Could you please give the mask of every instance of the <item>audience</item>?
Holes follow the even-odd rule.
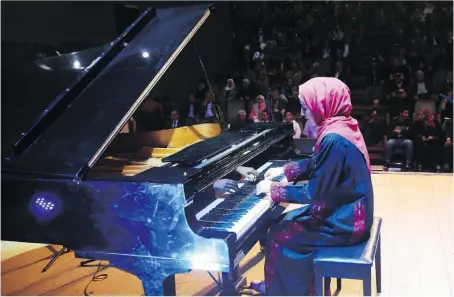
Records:
[[[240,100],[244,101],[244,109],[247,114],[249,110],[250,112],[250,106],[251,102],[256,96],[256,92],[254,88],[254,85],[251,85],[250,79],[244,78],[242,82],[242,86],[240,87],[238,91],[237,96]]]
[[[365,98],[366,104],[371,102],[375,98],[382,100],[383,96],[383,87],[385,84],[385,77],[384,70],[378,66],[377,59],[373,57],[371,67],[366,73],[366,82],[367,86],[366,89]]]
[[[300,113],[301,109],[301,106],[300,101],[298,95],[298,87],[294,86],[292,89],[292,92],[291,96],[287,97],[286,111],[290,112],[293,114],[294,114]]]
[[[262,123],[268,123],[269,121],[269,115],[266,109],[264,110],[262,110],[259,114],[259,118],[258,116],[257,122]]]
[[[242,110],[239,110],[237,116],[237,117],[232,123],[230,126],[230,130],[233,131],[238,131],[245,127],[245,126],[247,123],[247,116],[246,111]]]
[[[411,87],[410,92],[415,99],[424,98],[430,97],[433,93],[433,89],[431,83],[427,80],[425,79],[425,75],[423,71],[419,69],[416,73],[416,78],[414,82]]]
[[[273,92],[272,102],[273,108],[273,118],[275,122],[281,122],[284,120],[284,116],[283,116],[285,112],[287,103],[288,101],[285,95],[281,94],[280,95],[278,90],[277,90]]]
[[[420,112],[420,119],[423,118],[423,120],[417,121],[412,127],[412,133],[414,134],[415,150],[415,160],[417,163],[419,171],[420,170],[424,169],[440,171],[442,158],[442,148],[444,141],[444,136],[440,124],[435,121],[434,114],[426,110]]]
[[[233,79],[228,79],[225,86],[222,90],[220,96],[219,101],[224,103],[223,106],[225,111],[229,110],[228,107],[228,103],[234,99],[236,98],[237,89],[236,88],[235,83]]]
[[[184,124],[182,120],[180,120],[180,116],[178,111],[177,110],[173,110],[170,114],[170,120],[166,123],[165,128],[166,129],[178,128],[184,126]]]
[[[205,80],[204,79],[200,79],[197,84],[197,89],[196,87],[195,95],[196,99],[200,102],[204,101],[206,93],[209,91]]]
[[[265,100],[263,95],[260,95],[256,97],[256,103],[252,105],[251,112],[249,116],[249,118],[251,121],[258,122],[262,111],[266,110]]]
[[[391,76],[387,89],[387,93],[386,97],[388,105],[392,106],[391,110],[394,116],[398,111],[405,109],[409,111],[412,107],[412,102],[408,96],[409,89],[404,80],[403,73],[397,72]]]
[[[190,93],[187,104],[183,107],[181,114],[185,116],[186,118],[186,124],[191,125],[195,124],[200,123],[201,111],[201,107],[200,103],[198,103],[194,95]]]
[[[286,112],[285,115],[285,121],[293,124],[293,138],[300,138],[301,136],[301,129],[299,124],[295,121],[291,112]]]
[[[386,115],[384,111],[380,105],[379,106],[380,100],[377,98],[373,100],[373,104],[372,108],[368,110],[369,114],[363,119],[363,131],[364,129],[363,135],[367,145],[373,145],[378,143],[382,141],[382,136],[384,136],[386,131]]]
[[[410,169],[412,160],[413,150],[413,143],[411,139],[410,129],[412,122],[409,118],[409,113],[408,109],[403,109],[397,117],[393,118],[388,128],[388,140],[385,145],[385,169],[387,169],[392,160],[393,155],[396,153],[396,150],[400,150],[404,153],[405,157],[405,165],[406,169]]]
[[[363,90],[363,100],[367,107],[361,109],[362,114],[358,117],[367,145],[380,144],[384,139],[386,168],[396,152],[405,153],[405,164],[408,170],[413,160],[424,170],[437,169],[436,165],[452,166],[452,159],[447,152],[452,146],[451,140],[453,112],[452,99],[452,3],[434,2],[420,7],[411,2],[382,3],[366,2],[330,2],[268,2],[266,11],[261,5],[256,5],[256,9],[244,9],[243,4],[232,4],[233,50],[231,61],[219,72],[211,86],[205,79],[199,80],[193,94],[180,110],[182,121],[189,125],[217,120],[216,111],[221,107],[230,124],[230,130],[237,131],[248,121],[255,122],[292,122],[295,128],[294,136],[316,138],[318,129],[308,124],[297,128],[295,118],[311,117],[300,104],[298,96],[298,86],[311,78],[319,76],[333,76],[347,83],[352,91],[353,111],[358,113],[357,102],[359,91]],[[143,104],[134,115],[138,132],[163,127],[164,118],[178,103],[168,104],[173,100]],[[423,157],[436,151],[435,140],[438,140],[438,161],[435,156],[426,158],[426,165]],[[441,133],[437,138],[429,133]],[[227,81],[223,87],[221,81]]]

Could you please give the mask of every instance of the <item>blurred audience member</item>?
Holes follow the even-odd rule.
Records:
[[[267,110],[265,110],[267,109],[263,110],[259,113],[259,117],[257,122],[264,123],[268,123],[269,121],[269,116]]]
[[[208,92],[208,87],[205,80],[204,79],[200,79],[197,84],[197,87],[195,92],[195,96],[196,98],[199,102],[203,102],[205,98],[206,92]]]
[[[297,88],[296,86],[292,88],[292,95],[289,97],[287,97],[288,101],[286,107],[286,111],[293,113],[291,114],[296,114],[301,112],[301,106],[300,101],[298,97],[298,86]]]
[[[249,114],[249,119],[255,122],[258,122],[262,111],[266,110],[265,100],[263,95],[260,95],[256,97],[256,103],[252,105],[250,116]]]
[[[184,125],[183,121],[181,120],[180,119],[179,113],[177,110],[173,110],[170,114],[170,119],[167,123],[165,127],[168,129],[183,127]]]
[[[181,114],[186,117],[186,122],[188,125],[192,125],[197,123],[200,121],[201,113],[201,107],[200,105],[193,94],[190,94],[188,100],[187,104],[184,107]]]
[[[383,87],[385,84],[385,78],[384,71],[378,65],[376,58],[373,57],[371,67],[366,73],[366,82],[367,86],[365,95],[366,103],[370,103],[373,99],[378,98],[376,99],[382,100],[383,96]]]
[[[434,120],[434,114],[427,111],[428,110],[423,110],[424,120],[415,123],[412,128],[412,132],[414,135],[415,142],[417,142],[415,155],[419,170],[423,170],[423,169],[440,171],[440,166],[442,159],[442,148],[444,141],[444,137],[442,129],[439,123]]]
[[[301,136],[301,128],[299,124],[295,121],[291,112],[286,112],[285,115],[285,121],[293,124],[293,138],[300,138]]]
[[[233,79],[228,79],[224,88],[222,89],[220,98],[219,99],[219,100],[222,104],[225,111],[228,111],[228,105],[231,100],[235,99],[237,91],[236,88],[235,83]]]
[[[414,103],[410,100],[408,95],[409,91],[407,86],[404,82],[404,77],[402,73],[397,73],[392,75],[388,85],[387,92],[387,98],[388,104],[392,106],[392,111],[393,115],[397,114],[400,110],[410,110],[413,108],[412,104]]]
[[[247,123],[247,115],[245,111],[243,110],[239,110],[237,116],[237,117],[232,123],[230,126],[230,130],[233,131],[238,131],[245,127],[245,126]]]
[[[425,79],[425,75],[423,71],[421,70],[417,70],[415,80],[411,87],[410,92],[411,96],[415,98],[415,99],[422,98],[428,98],[433,94],[433,90],[432,85],[429,81],[429,80]]]
[[[386,171],[388,167],[396,150],[400,150],[404,153],[405,157],[405,165],[406,169],[411,169],[411,164],[413,152],[413,144],[409,130],[412,122],[409,118],[409,113],[408,109],[403,109],[397,117],[393,118],[388,128],[388,140],[385,146],[385,164],[384,168]]]
[[[251,102],[255,97],[256,95],[254,85],[252,84],[251,83],[249,79],[245,78],[242,82],[242,86],[240,87],[238,91],[237,96],[239,99],[244,101],[244,106],[246,113],[248,113],[250,109]]]
[[[369,110],[369,114],[363,119],[364,125],[364,137],[367,145],[373,145],[381,142],[386,132],[386,114],[383,110],[379,104],[379,99],[373,99],[373,107]]]

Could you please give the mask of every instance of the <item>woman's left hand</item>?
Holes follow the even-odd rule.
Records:
[[[271,186],[273,182],[269,180],[261,180],[256,186],[256,194],[260,194],[264,193],[265,194],[269,194],[271,189]]]

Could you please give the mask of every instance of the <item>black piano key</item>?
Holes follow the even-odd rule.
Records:
[[[229,201],[231,200],[227,199],[225,200],[216,206],[216,209],[231,209],[235,207],[241,201],[237,202]]]
[[[209,213],[200,218],[200,220],[205,221],[216,222],[220,221],[220,219],[225,215],[221,214],[222,215],[216,214],[211,214]]]
[[[207,213],[209,214],[218,215],[224,215],[229,213],[229,210],[221,208],[215,208],[211,210]]]

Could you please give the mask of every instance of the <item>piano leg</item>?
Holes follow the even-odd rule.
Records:
[[[176,290],[175,275],[169,275],[163,282],[163,286],[164,296],[176,296]],[[150,295],[145,294],[148,296]]]
[[[245,276],[239,276],[239,266],[238,266],[230,273],[222,273],[222,290],[220,294],[222,296],[240,296],[241,294],[240,292],[242,288],[246,286],[246,280]]]
[[[115,267],[121,269],[137,276],[142,282],[145,296],[176,296],[175,281],[175,274],[187,272],[189,270],[178,268],[178,265],[165,267],[159,264],[156,260],[144,258],[136,258],[132,259],[128,259],[125,261],[109,261]]]

